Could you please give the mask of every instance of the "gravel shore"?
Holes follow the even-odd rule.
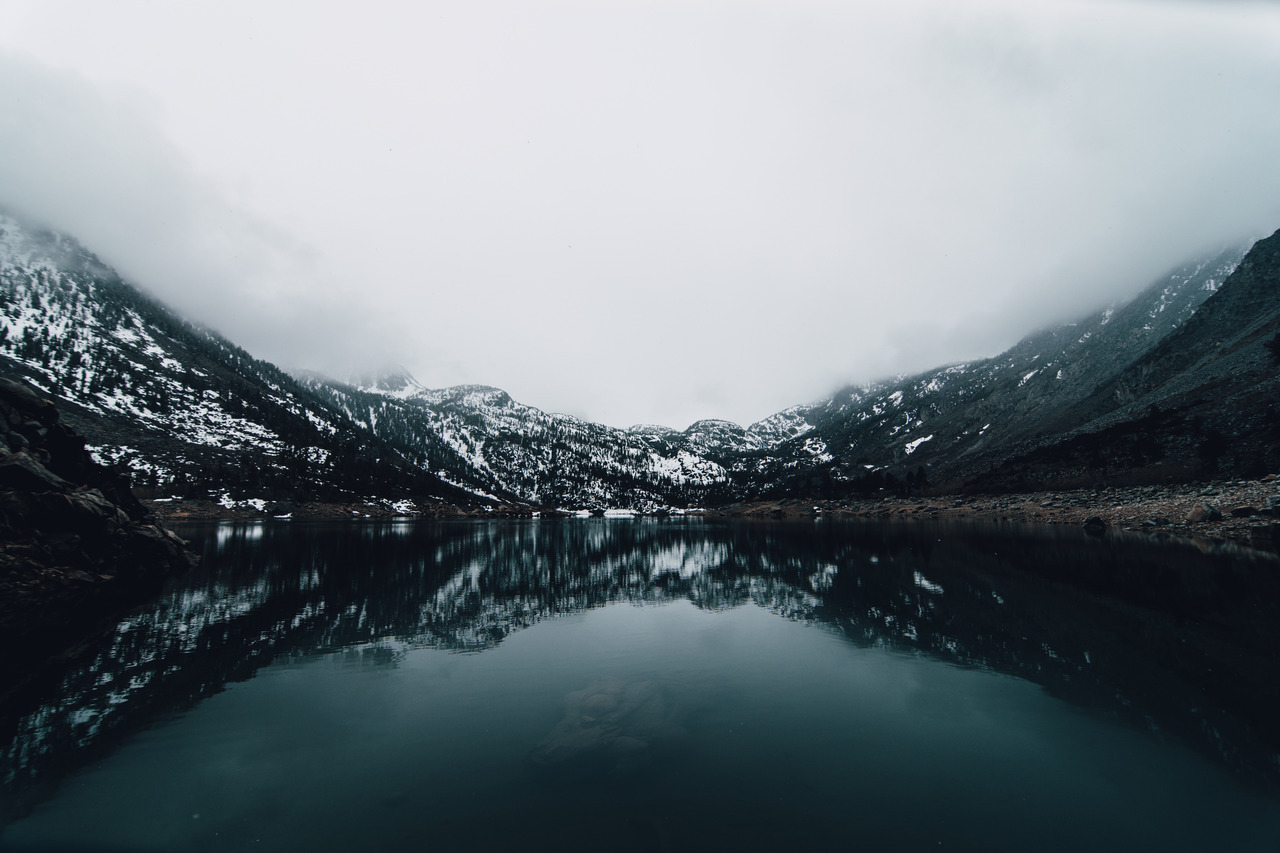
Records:
[[[1270,475],[1257,480],[1236,480],[1211,483],[1145,486],[1006,494],[937,495],[903,498],[812,500],[793,499],[736,504],[702,513],[712,517],[755,518],[797,518],[818,515],[905,520],[915,518],[961,519],[1063,525],[1164,534],[1216,542],[1230,542],[1280,552],[1280,476]],[[162,518],[173,521],[285,517],[297,520],[328,520],[403,517],[483,519],[531,517],[529,508],[512,505],[486,509],[467,509],[442,505],[406,512],[387,501],[344,503],[271,504],[260,510],[250,506],[229,508],[211,500],[143,501]]]
[[[736,505],[722,509],[715,514],[733,517],[799,517],[823,514],[841,517],[900,519],[923,518],[963,519],[1063,525],[1155,533],[1217,542],[1227,541],[1267,550],[1280,550],[1280,477],[1269,475],[1258,480],[1238,480],[1210,483],[1127,487],[989,495],[942,495],[921,497],[819,501],[790,500]]]
[[[406,508],[403,503],[384,500],[355,501],[346,503],[326,502],[291,503],[287,502],[263,503],[261,510],[248,501],[229,507],[217,501],[204,499],[145,499],[141,502],[165,521],[206,521],[274,518],[304,521],[327,521],[392,518],[490,519],[531,517],[532,511],[526,507],[502,505],[488,508],[466,508],[443,504],[427,504]]]

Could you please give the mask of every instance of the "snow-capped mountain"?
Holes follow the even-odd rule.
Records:
[[[1047,420],[1043,435],[1031,437],[975,473],[977,482],[1017,487],[1022,482],[1044,479],[1084,482],[1112,477],[1133,480],[1179,479],[1236,476],[1254,477],[1280,470],[1280,413],[1275,409],[1280,396],[1280,236],[1279,232],[1254,244],[1222,286],[1192,316],[1124,366],[1101,378],[1091,394]]]
[[[1225,282],[1249,247],[1231,247],[1170,272],[1127,303],[1028,336],[1006,352],[992,358],[942,367],[912,376],[843,390],[822,403],[793,412],[801,423],[796,438],[779,445],[779,453],[760,469],[775,481],[784,462],[796,462],[811,480],[815,466],[839,484],[866,480],[868,471],[925,472],[933,483],[971,475],[1031,437],[1063,428],[1062,416],[1187,321]]]
[[[521,405],[499,389],[471,386],[429,391],[401,370],[360,379],[358,387],[310,377],[309,386],[369,429],[390,421],[405,424],[406,435],[442,438],[494,494],[533,503],[561,506],[616,506],[646,509],[708,505],[747,498],[789,494],[823,496],[894,489],[968,475],[1031,438],[1184,323],[1221,287],[1247,249],[1238,245],[1169,273],[1129,302],[1030,336],[999,356],[842,391],[815,405],[793,407],[745,428],[724,420],[702,420],[681,431],[649,424],[622,431]]]
[[[10,215],[0,215],[0,363],[6,374],[25,380],[55,398],[66,421],[89,439],[91,451],[102,461],[130,470],[136,485],[190,493],[213,491],[229,497],[264,498],[378,494],[390,497],[408,494],[465,503],[474,498],[431,475],[427,455],[410,455],[343,417],[278,368],[258,360],[212,332],[186,322],[127,283],[72,238],[28,226]]]
[[[655,425],[639,425],[623,430],[548,412],[517,402],[498,388],[469,385],[433,390],[425,388],[401,368],[343,383],[312,374],[299,377],[311,390],[359,424],[411,447],[415,441],[444,442],[468,472],[467,482],[478,483],[493,497],[559,508],[627,508],[641,511],[712,506],[752,496],[744,473],[755,472],[755,459],[775,451],[781,445],[814,428],[797,406],[745,428],[725,420],[700,420],[682,431]]]
[[[68,422],[88,436],[98,457],[130,470],[136,484],[170,492],[272,500],[327,496],[411,497],[462,504],[499,502],[572,509],[628,508],[645,511],[712,506],[738,500],[784,496],[827,497],[977,482],[1000,488],[1013,461],[1063,441],[1151,418],[1153,376],[1170,387],[1169,365],[1196,370],[1204,351],[1248,327],[1251,370],[1267,359],[1258,337],[1271,328],[1239,318],[1277,295],[1256,283],[1233,286],[1237,264],[1255,278],[1278,263],[1256,247],[1244,265],[1245,246],[1230,248],[1169,273],[1125,304],[1033,334],[999,356],[843,390],[826,400],[785,410],[747,427],[720,420],[702,420],[683,430],[647,425],[618,429],[536,409],[495,388],[478,385],[429,390],[402,369],[337,381],[314,375],[289,376],[212,333],[182,320],[126,282],[71,238],[29,227],[10,215],[0,217],[0,366],[57,398]],[[1145,426],[1125,439],[1097,438],[1092,454],[1102,465],[1074,473],[1086,481],[1115,468],[1159,462],[1165,447],[1154,449]],[[1241,431],[1208,412],[1180,445],[1224,440]],[[1198,473],[1186,464],[1153,474],[1181,478]],[[1197,323],[1206,302],[1210,307],[1213,324]],[[1046,462],[1040,476],[1058,476]],[[1209,448],[1214,464],[1227,457]]]
[[[674,507],[687,508],[727,500],[728,471],[698,449],[691,435],[658,428],[618,429],[559,414],[551,414],[517,402],[501,390],[485,386],[467,385],[438,390],[425,389],[407,377],[403,382],[381,376],[367,377],[362,387],[303,376],[308,388],[353,421],[412,447],[414,442],[438,442],[448,447],[467,478],[493,497],[550,507],[593,508],[622,507],[647,511]]]

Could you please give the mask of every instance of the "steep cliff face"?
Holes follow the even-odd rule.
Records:
[[[120,477],[92,460],[81,437],[62,423],[55,405],[25,385],[0,376],[0,642],[19,636],[28,644],[37,636],[60,634],[73,641],[76,625],[157,586],[168,575],[188,568],[196,561],[181,539],[158,524],[140,504]],[[0,668],[6,672],[24,664],[16,655],[3,655]]]

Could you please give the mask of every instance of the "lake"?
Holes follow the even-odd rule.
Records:
[[[728,521],[669,518],[511,522],[227,523],[180,527],[204,563],[128,614],[72,661],[0,708],[4,807],[0,849],[20,851],[673,850],[1274,851],[1280,847],[1280,561],[1240,549],[1006,526]]]

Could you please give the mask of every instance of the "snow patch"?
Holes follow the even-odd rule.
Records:
[[[939,595],[944,593],[943,587],[931,581],[921,573],[917,571],[914,574],[914,582],[917,587],[931,593]]]
[[[929,436],[911,441],[904,446],[904,450],[907,455],[911,455],[920,445],[933,439],[935,435],[931,434]]]

